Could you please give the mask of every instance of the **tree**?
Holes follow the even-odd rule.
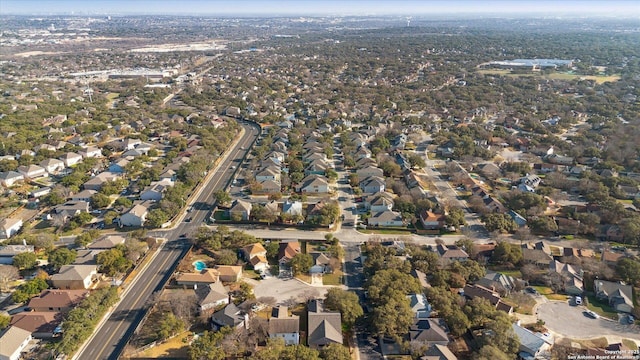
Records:
[[[37,257],[35,253],[31,252],[26,252],[15,255],[13,258],[13,265],[17,267],[17,268],[21,270],[26,269],[33,269],[37,264]]]
[[[412,168],[423,168],[427,165],[424,159],[421,155],[414,153],[413,153],[409,155],[407,160],[408,160],[411,165]]]
[[[169,311],[162,314],[162,316],[157,325],[157,338],[160,340],[164,340],[184,330],[185,326],[184,321],[174,315],[172,312]]]
[[[110,210],[105,213],[103,217],[104,221],[104,222],[106,225],[110,225],[112,224],[114,219],[118,217],[118,213],[115,212]]]
[[[320,353],[320,357],[325,360],[351,360],[352,358],[348,348],[344,345],[335,343],[330,344],[325,346],[321,349]]]
[[[206,331],[191,343],[188,352],[189,360],[223,360],[226,356],[224,351],[220,346],[225,337],[233,333],[233,329],[224,326],[223,328],[215,332]]]
[[[466,222],[464,216],[465,215],[463,210],[459,208],[455,207],[449,209],[447,214],[445,217],[445,222],[447,225],[457,227],[462,225],[466,225]]]
[[[415,318],[408,299],[403,293],[396,292],[394,296],[388,298],[386,303],[374,307],[371,320],[377,333],[398,340],[409,331],[409,327],[413,324]]]
[[[216,255],[216,262],[221,265],[234,265],[238,262],[238,258],[236,254],[237,253],[232,250],[228,249],[224,249],[219,251]]]
[[[492,257],[492,261],[499,264],[510,264],[515,265],[519,264],[522,260],[522,251],[520,247],[515,244],[511,244],[505,241],[500,241],[496,246],[493,253]]]
[[[150,211],[147,216],[146,221],[146,225],[152,228],[159,228],[165,223],[169,220],[169,216],[162,208],[157,208]]]
[[[53,265],[57,269],[64,265],[67,265],[72,263],[76,260],[77,254],[76,250],[71,250],[65,247],[62,247],[55,250],[49,255],[48,260],[49,264]]]
[[[638,284],[640,281],[640,262],[626,257],[621,257],[618,261],[616,265],[616,271],[620,278],[626,282],[630,284]]]
[[[74,241],[74,244],[79,247],[85,247],[99,237],[100,233],[98,230],[91,230],[83,232],[76,237]]]
[[[38,294],[43,290],[47,289],[48,287],[46,280],[36,277],[35,279],[29,280],[21,285],[16,289],[12,295],[12,300],[16,303],[22,303],[28,301],[32,297]]]
[[[253,289],[250,284],[249,284],[245,282],[240,282],[239,285],[239,289],[238,287],[237,293],[234,299],[234,303],[239,304],[248,300],[252,300],[255,299],[255,295]]]
[[[356,320],[364,314],[363,310],[359,303],[359,299],[357,294],[338,288],[332,288],[328,290],[325,299],[324,304],[328,309],[341,312],[341,314],[343,323],[349,328],[354,324]]]
[[[221,205],[227,204],[231,202],[232,199],[229,193],[223,190],[216,190],[218,191],[214,192],[214,196],[217,202]]]
[[[95,193],[91,198],[91,206],[94,208],[104,208],[108,207],[111,203],[111,201],[110,197],[101,193]]]
[[[478,351],[474,359],[481,360],[510,360],[513,358],[506,354],[501,350],[491,345],[485,345]]]
[[[0,265],[0,292],[4,292],[8,291],[8,287],[11,282],[17,280],[19,277],[19,273],[18,269],[14,266],[10,265]]]
[[[497,231],[504,232],[514,232],[518,227],[517,225],[509,215],[500,213],[492,213],[483,215],[482,220],[485,224],[485,226],[489,232]]]
[[[8,327],[11,321],[11,316],[3,314],[0,314],[0,330],[4,329],[4,328]]]
[[[100,271],[108,276],[113,276],[119,273],[124,273],[132,266],[132,262],[125,257],[123,251],[117,247],[99,253],[96,257],[96,261],[100,269]]]
[[[292,271],[294,275],[307,273],[313,264],[313,257],[309,254],[298,253],[290,260],[290,264]]]

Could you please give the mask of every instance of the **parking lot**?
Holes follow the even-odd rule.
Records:
[[[557,334],[566,337],[577,339],[583,339],[611,335],[640,340],[640,327],[633,325],[621,324],[620,322],[607,320],[602,318],[594,319],[585,315],[586,307],[570,305],[568,302],[556,301],[550,301],[538,305],[537,310],[538,314],[538,318],[543,320],[548,329]]]
[[[329,287],[321,287],[311,286],[292,278],[282,279],[275,277],[267,277],[266,279],[260,280],[248,280],[249,283],[254,286],[254,293],[256,298],[265,297],[272,297],[276,299],[277,304],[281,304],[290,299],[293,299],[300,302],[312,297],[323,297]]]

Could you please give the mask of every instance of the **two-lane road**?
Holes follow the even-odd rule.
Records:
[[[212,195],[215,191],[226,187],[251,146],[260,134],[260,128],[255,124],[241,122],[245,133],[229,151],[217,167],[205,179],[206,183],[196,195],[189,212],[180,219],[191,219],[187,222],[182,221],[172,229],[163,231],[156,231],[150,232],[150,236],[163,237],[168,240],[155,256],[152,262],[145,268],[140,270],[139,274],[131,284],[123,291],[120,302],[103,324],[96,329],[94,334],[85,345],[73,358],[83,360],[117,359],[122,352],[126,344],[145,314],[147,307],[147,299],[156,291],[161,290],[188,249],[190,245],[186,237],[180,237],[184,234],[190,234],[198,228],[209,214],[214,200]]]

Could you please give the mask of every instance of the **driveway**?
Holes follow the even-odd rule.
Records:
[[[269,277],[263,280],[248,280],[247,282],[254,286],[254,293],[256,298],[265,297],[271,297],[275,298],[277,304],[282,304],[288,300],[293,298],[297,302],[301,302],[314,297],[324,297],[326,292],[331,287],[324,287],[312,286],[295,279],[282,279],[275,277]]]
[[[618,322],[602,319],[593,319],[586,316],[582,312],[588,309],[582,306],[570,306],[568,302],[558,301],[551,301],[545,303],[539,304],[537,308],[538,318],[543,320],[547,328],[551,331],[561,336],[576,339],[584,339],[611,335],[640,340],[640,328],[636,325],[623,325]]]

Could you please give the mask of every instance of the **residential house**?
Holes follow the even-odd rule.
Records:
[[[146,217],[148,214],[148,204],[143,202],[135,205],[128,211],[124,214],[120,216],[119,221],[120,226],[131,226],[142,227],[146,221]]]
[[[478,172],[482,175],[489,178],[495,178],[499,177],[502,173],[502,170],[493,162],[490,162],[486,163],[482,163],[477,165],[478,169]]]
[[[242,266],[223,265],[219,265],[215,267],[218,272],[219,280],[225,282],[237,282],[241,279],[242,275]]]
[[[378,226],[399,227],[404,226],[404,222],[401,214],[398,212],[388,210],[374,214],[367,220],[369,226]]]
[[[6,245],[0,247],[0,264],[12,264],[14,256],[22,253],[29,252],[34,253],[34,245],[15,245]]]
[[[370,150],[364,146],[360,146],[354,155],[356,160],[367,158],[371,158],[372,156],[372,154]]]
[[[369,209],[373,213],[377,213],[392,210],[394,205],[393,197],[391,194],[384,192],[380,192],[368,197],[365,201],[365,208]]]
[[[197,297],[199,313],[201,314],[205,314],[219,306],[229,304],[229,296],[227,288],[224,287],[222,282],[216,282],[201,286],[194,285],[196,297]]]
[[[409,341],[412,349],[416,349],[427,348],[433,345],[439,345],[446,346],[449,344],[448,329],[443,318],[428,318],[426,319],[416,319],[409,329]]]
[[[41,188],[40,188],[33,190],[29,193],[29,197],[32,198],[37,199],[44,196],[48,195],[53,190],[49,187],[43,187]]]
[[[12,186],[16,183],[25,179],[24,175],[18,172],[13,171],[9,171],[7,172],[0,172],[0,183],[3,187],[8,188]]]
[[[246,221],[250,219],[252,205],[250,202],[239,199],[235,199],[231,207],[228,211],[230,216],[232,220],[241,220]]]
[[[527,222],[526,218],[525,218],[516,212],[512,210],[509,210],[508,214],[515,223],[520,227],[526,226]]]
[[[102,150],[99,148],[95,146],[88,146],[77,152],[83,157],[81,158],[99,158],[103,156],[102,154]]]
[[[59,312],[66,313],[74,308],[84,299],[90,294],[87,290],[69,290],[47,289],[42,291],[39,295],[30,299],[27,306],[31,311],[42,312]]]
[[[477,297],[483,298],[487,300],[498,310],[504,311],[509,315],[513,313],[513,308],[509,305],[503,302],[499,294],[495,290],[487,288],[483,286],[475,284],[466,284],[463,290],[463,293],[465,297],[472,300]]]
[[[59,157],[59,159],[63,162],[66,167],[70,167],[74,166],[79,163],[82,162],[83,158],[80,154],[71,152],[67,152]]]
[[[420,360],[457,360],[457,358],[451,351],[447,346],[442,345],[438,344],[435,344],[429,347],[425,353],[425,356],[421,357]]]
[[[331,258],[322,252],[312,252],[308,254],[310,254],[313,260],[313,264],[310,269],[308,273],[315,274],[320,274],[329,273],[332,271],[330,266],[330,262]]]
[[[109,181],[113,181],[121,178],[122,176],[121,174],[109,172],[110,171],[105,171],[95,176],[84,183],[83,186],[84,189],[93,190],[99,191],[105,183]]]
[[[289,316],[287,306],[279,306],[272,309],[272,316],[269,320],[268,325],[268,332],[269,338],[274,339],[280,338],[284,340],[285,345],[295,345],[299,344],[299,336],[300,338],[299,329],[299,316],[295,315]]]
[[[65,165],[63,161],[57,159],[51,158],[43,160],[38,164],[45,169],[45,171],[51,175],[53,175],[57,174],[65,169]]]
[[[98,239],[92,243],[87,246],[88,249],[97,250],[108,250],[114,248],[118,245],[122,245],[125,244],[126,239],[124,236],[116,235],[107,235]]]
[[[70,200],[76,202],[85,202],[89,203],[94,195],[98,193],[96,190],[83,190],[75,194],[70,196]]]
[[[420,213],[420,221],[424,229],[431,230],[437,230],[442,229],[445,225],[445,214],[438,214],[431,212],[433,211],[425,210]]]
[[[614,282],[595,279],[594,283],[594,292],[599,300],[608,302],[609,305],[619,312],[631,313],[634,309],[633,296],[633,286]]]
[[[283,202],[282,210],[282,214],[287,214],[293,216],[302,216],[303,214],[302,206],[302,202],[298,201],[292,201],[288,199]]]
[[[371,158],[364,157],[356,160],[356,168],[361,168],[369,166],[376,166],[377,164],[375,160]]]
[[[550,357],[549,351],[552,344],[543,336],[538,333],[534,333],[527,329],[522,327],[517,323],[513,323],[512,327],[515,334],[520,343],[519,350],[519,358],[526,359],[551,358]]]
[[[130,162],[128,159],[122,158],[114,162],[109,165],[108,170],[108,171],[113,173],[122,174],[126,172],[126,168],[129,162]]]
[[[143,142],[139,139],[136,139],[128,138],[121,141],[121,149],[125,151],[129,150],[133,150]]]
[[[10,324],[13,327],[17,327],[30,332],[32,337],[38,339],[50,339],[59,335],[60,333],[59,327],[63,320],[63,314],[58,312],[22,312],[12,316]]]
[[[301,252],[300,242],[296,241],[284,241],[279,243],[278,259],[279,265],[281,269],[288,266],[288,264],[292,258],[296,255]]]
[[[567,294],[576,295],[580,295],[584,292],[583,279],[583,272],[577,269],[572,265],[559,262],[560,261],[552,260],[549,265],[549,272],[561,275],[564,280],[564,290]]]
[[[260,188],[259,193],[266,194],[272,194],[277,193],[281,191],[281,183],[276,181],[270,180],[259,181]]]
[[[194,287],[195,286],[208,286],[208,285],[219,281],[219,275],[218,270],[206,268],[199,272],[180,273],[176,275],[175,279],[177,285]]]
[[[43,167],[36,165],[29,165],[27,166],[23,165],[18,167],[18,172],[24,176],[24,178],[33,179],[35,179],[43,177],[48,177],[49,174],[47,172]]]
[[[258,172],[255,176],[256,181],[259,182],[265,181],[269,180],[277,182],[280,182],[280,169],[274,166],[270,166]]]
[[[496,272],[488,271],[484,277],[475,282],[476,285],[479,285],[489,289],[493,289],[498,292],[504,294],[508,294],[512,291],[516,290],[519,280],[511,276]]]
[[[266,256],[267,252],[263,245],[260,243],[253,243],[242,248],[243,256],[244,254],[244,259],[248,261],[254,257],[257,256]]]
[[[266,256],[260,255],[251,258],[249,261],[255,271],[262,272],[260,273],[267,271],[269,268],[268,260],[267,260]]]
[[[306,153],[302,156],[302,160],[306,163],[310,163],[314,161],[319,160],[326,163],[327,159],[327,157],[325,153],[321,152],[315,152],[311,151]]]
[[[446,265],[454,261],[466,261],[469,257],[467,253],[463,250],[453,245],[449,246],[441,244],[437,244],[436,251],[440,258],[442,263]]]
[[[541,178],[539,176],[535,175],[528,175],[519,179],[519,183],[530,187],[535,189],[539,186],[541,182]]]
[[[8,239],[19,232],[23,224],[22,218],[6,218],[1,220],[0,221],[0,239]]]
[[[425,294],[419,293],[421,294],[411,294],[406,296],[410,302],[410,306],[414,314],[416,319],[425,319],[430,317],[432,310],[432,308],[428,301],[424,295]]]
[[[318,175],[309,175],[302,180],[301,183],[296,186],[296,191],[303,193],[329,193],[329,184],[327,180],[324,176]]]
[[[89,202],[85,201],[67,201],[66,203],[56,206],[53,210],[55,214],[64,216],[65,217],[70,218],[79,214],[83,212],[89,212]]]
[[[233,303],[229,303],[225,308],[215,312],[211,318],[210,322],[211,328],[215,331],[219,331],[223,327],[227,326],[233,329],[241,328],[245,328],[248,324],[248,315],[241,310]]]
[[[608,250],[604,249],[601,255],[601,260],[610,266],[614,266],[617,264],[618,260],[625,256],[625,254],[620,252],[615,252]]]
[[[21,352],[25,350],[32,338],[31,332],[15,326],[10,326],[0,337],[0,360],[17,360],[21,359]]]
[[[369,177],[360,181],[359,184],[360,189],[362,189],[363,193],[369,194],[372,193],[384,192],[386,184],[384,178],[380,177],[374,177]]]
[[[71,264],[76,265],[97,265],[96,258],[96,257],[99,253],[103,251],[104,250],[93,250],[81,249],[77,251],[77,255],[75,261]]]
[[[304,168],[304,174],[305,176],[312,175],[324,175],[330,167],[331,166],[327,163],[321,160],[315,160]]]
[[[322,300],[315,299],[310,301],[308,304],[308,318],[307,341],[308,346],[317,349],[332,343],[342,344],[343,342],[341,318],[341,314],[338,312],[330,312],[325,310],[323,305]]]
[[[164,180],[163,181],[159,181],[151,183],[148,187],[141,192],[140,197],[141,200],[160,201],[163,197],[168,188],[174,184],[170,181]]]
[[[523,263],[528,264],[533,264],[541,268],[548,268],[550,263],[554,260],[550,255],[542,250],[523,248],[522,251],[523,259]]]
[[[278,216],[280,213],[280,208],[278,202],[274,200],[272,200],[270,201],[264,205],[265,210],[270,214],[272,214]]]
[[[60,289],[76,290],[81,289],[89,289],[97,279],[97,269],[95,265],[65,265],[60,268],[58,273],[51,276],[50,279],[53,287]]]

